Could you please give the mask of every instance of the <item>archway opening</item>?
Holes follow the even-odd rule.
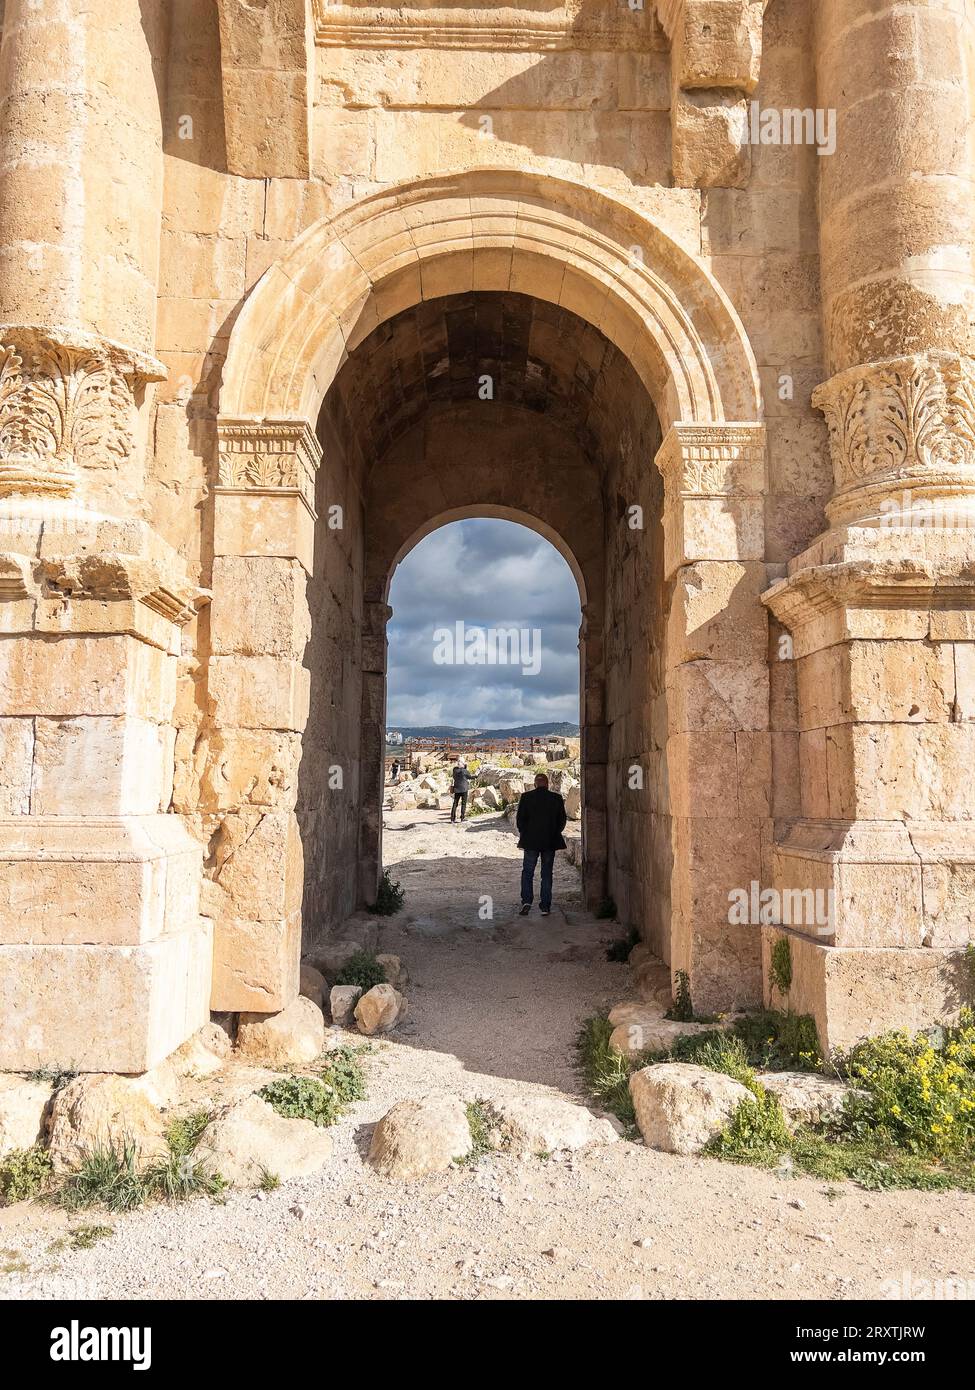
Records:
[[[582,807],[580,725],[583,692],[580,641],[583,595],[569,565],[553,544],[527,526],[511,520],[477,517],[449,522],[424,536],[398,563],[390,581],[389,598],[383,859],[391,873],[423,871],[432,852],[440,857],[441,892],[469,901],[470,919],[490,923],[518,904],[514,815],[521,795],[532,788],[536,775],[544,771],[552,791],[562,795],[568,818],[564,836],[570,863],[580,869]],[[559,904],[579,901],[577,874],[559,874],[556,891]],[[446,826],[469,826],[462,840]]]
[[[318,516],[314,574],[309,582],[311,714],[304,740],[298,811],[304,845],[304,937],[306,945],[326,934],[345,914],[374,900],[382,859],[383,804],[386,799],[387,661],[390,582],[398,563],[426,536],[448,522],[474,517],[516,520],[556,546],[574,576],[581,606],[580,751],[584,896],[590,908],[611,897],[626,924],[636,925],[663,955],[669,955],[670,833],[666,770],[662,482],[653,462],[660,444],[660,425],[649,394],[628,359],[594,325],[573,311],[527,293],[469,290],[420,301],[383,322],[348,355],[323,403],[318,431],[323,450],[316,505]],[[348,770],[340,798],[330,793],[327,778],[335,767]]]

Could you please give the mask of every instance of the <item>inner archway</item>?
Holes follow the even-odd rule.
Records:
[[[214,1008],[274,1010],[296,989],[298,936],[311,943],[375,894],[380,862],[388,579],[398,554],[445,516],[512,506],[562,539],[585,581],[587,863],[602,863],[603,887],[656,951],[693,975],[698,996],[711,1008],[757,994],[759,939],[728,933],[725,885],[756,874],[765,808],[763,762],[730,804],[722,782],[705,779],[714,740],[701,729],[703,661],[765,662],[767,621],[760,602],[764,445],[757,368],[736,313],[704,266],[648,220],[586,187],[515,171],[481,170],[377,193],[309,230],[262,278],[234,325],[221,391],[219,484],[215,487],[213,623],[228,619],[241,588],[278,591],[273,623],[209,661],[207,738],[224,808],[208,862],[215,936]],[[270,815],[253,809],[249,764],[254,726],[272,730],[282,766],[272,768]],[[472,372],[483,358],[499,369]]]
[[[466,516],[508,518],[532,529],[555,545],[574,575],[580,602],[580,712],[584,893],[591,906],[611,896],[626,919],[654,923],[658,949],[669,949],[670,838],[666,800],[666,733],[663,646],[665,599],[661,476],[651,464],[660,446],[660,427],[652,401],[626,357],[594,326],[572,312],[526,294],[472,291],[421,302],[381,325],[349,356],[326,398],[318,427],[326,464],[320,475],[315,573],[310,584],[312,730],[336,724],[335,598],[346,584],[348,632],[361,627],[361,671],[342,671],[341,719],[347,721],[356,679],[361,683],[361,723],[357,745],[348,728],[324,760],[306,737],[298,810],[305,838],[305,939],[326,932],[338,896],[331,864],[350,857],[349,795],[344,796],[340,826],[321,787],[328,770],[358,753],[358,903],[341,903],[346,910],[373,900],[381,862],[389,585],[397,565],[430,531]],[[342,528],[328,529],[336,505],[341,509]],[[656,863],[647,855],[647,843],[657,847]],[[645,716],[657,705],[656,726]],[[353,540],[361,525],[361,552]]]

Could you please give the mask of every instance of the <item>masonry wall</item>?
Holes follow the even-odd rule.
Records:
[[[606,516],[606,700],[609,735],[607,791],[609,824],[612,828],[608,888],[623,923],[635,927],[654,952],[667,961],[670,957],[671,829],[666,752],[668,734],[664,651],[668,595],[663,576],[663,482],[652,462],[660,445],[659,423],[646,394],[628,372],[617,448],[604,483]]]
[[[315,944],[356,908],[361,766],[360,762],[364,551],[364,517],[361,462],[344,444],[328,419],[324,417],[320,429],[325,459],[317,480],[314,570],[307,585],[311,633],[303,662],[311,673],[308,723],[302,741],[296,811],[304,850],[303,950]]]

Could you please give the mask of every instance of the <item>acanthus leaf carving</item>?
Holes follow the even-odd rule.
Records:
[[[126,462],[132,450],[134,405],[131,385],[111,351],[62,343],[33,329],[7,330],[0,345],[0,495],[18,493],[67,496],[76,490],[80,469],[113,466]]]
[[[837,491],[841,493],[868,482],[874,484],[887,477],[901,485],[975,482],[975,362],[958,356],[933,354],[855,367],[817,388],[812,402],[824,412],[827,422]]]

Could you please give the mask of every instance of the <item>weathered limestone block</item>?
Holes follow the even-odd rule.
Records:
[[[501,1121],[501,1127],[510,1151],[520,1155],[535,1155],[578,1150],[592,1143],[615,1143],[619,1136],[609,1119],[598,1118],[582,1106],[548,1096],[532,1096],[525,1098],[509,1098],[493,1102],[492,1107]]]
[[[757,1079],[769,1093],[773,1094],[779,1102],[787,1125],[791,1128],[801,1124],[817,1125],[842,1116],[849,1096],[857,1094],[851,1087],[836,1079],[813,1073],[785,1071],[783,1072],[757,1073]]]
[[[47,1116],[54,1088],[49,1084],[14,1075],[0,1075],[0,1158],[11,1151],[29,1149],[43,1139]]]
[[[766,927],[762,928],[766,1000],[774,998],[768,960],[775,939],[787,934],[791,945],[792,975],[789,1003],[795,1013],[812,1015],[816,1023],[820,1044],[826,1054],[838,1048],[844,1051],[864,1037],[894,1029],[921,1031],[938,1022],[954,1022],[968,997],[968,979],[963,950],[840,947],[820,944],[794,932],[783,932],[782,928]]]
[[[242,1014],[239,1023],[237,1041],[237,1053],[250,1063],[273,1066],[302,1065],[315,1061],[324,1049],[325,1025],[321,1008],[306,996],[299,996],[280,1012],[273,1014]]]
[[[0,999],[3,1003],[4,1030],[0,1036],[0,1070],[56,1068],[77,1071],[111,1071],[138,1075],[154,1067],[208,1020],[213,939],[204,918],[191,925],[141,944],[114,948],[101,945],[0,945]],[[71,994],[71,1009],[65,1008],[66,990]]]
[[[729,1077],[698,1066],[682,1063],[667,1063],[645,1068],[632,1074],[629,1084],[639,1128],[648,1147],[683,1155],[697,1154],[726,1127],[741,1103],[752,1098],[752,1094],[745,1086]]]
[[[142,1163],[165,1152],[165,1124],[159,1110],[137,1083],[126,1077],[111,1075],[93,1075],[77,1078],[57,1093],[53,1100],[49,1125],[48,1148],[55,1169],[60,1171],[78,1169],[87,1155],[97,1148],[113,1147],[120,1151],[125,1143],[134,1143],[137,1160]]]
[[[45,817],[24,815],[0,821],[0,943],[129,945],[149,941],[196,922],[199,914],[201,849],[177,816],[161,816],[90,820],[81,816]]]
[[[332,1140],[327,1131],[308,1120],[281,1116],[257,1094],[237,1101],[209,1124],[200,1141],[197,1153],[209,1171],[219,1174],[233,1187],[258,1187],[266,1174],[272,1174],[283,1180],[309,1176],[320,1171],[332,1154]]]
[[[306,574],[298,561],[278,558],[236,555],[216,558],[213,567],[213,583],[227,598],[215,606],[211,626],[212,653],[216,656],[271,656],[301,660],[311,632],[306,592]]]
[[[379,1122],[374,1131],[369,1152],[369,1163],[384,1176],[410,1180],[432,1173],[448,1171],[456,1161],[470,1153],[473,1143],[464,1102],[454,1096],[431,1096],[397,1102]]]
[[[254,178],[306,178],[309,172],[311,84],[314,66],[309,57],[312,53],[307,0],[274,0],[256,7],[245,0],[219,0],[223,98],[228,168],[234,173]]]

